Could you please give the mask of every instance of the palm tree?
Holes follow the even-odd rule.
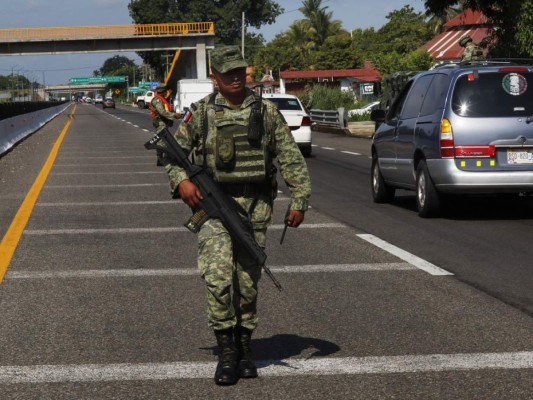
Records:
[[[429,10],[424,14],[429,18],[427,22],[431,27],[431,29],[436,36],[444,31],[444,25],[449,21],[461,13],[465,10],[464,0],[462,0],[457,7],[449,7],[445,9],[439,13],[431,13]]]
[[[300,7],[298,10],[306,17],[310,20],[312,19],[314,14],[320,10],[322,9],[326,9],[328,7],[321,7],[322,3],[322,0],[303,0],[302,3],[303,7]]]
[[[322,7],[322,0],[303,0],[302,3],[303,7],[299,7],[299,11],[307,18],[303,20],[308,22],[312,28],[308,32],[312,34],[312,38],[315,43],[315,47],[318,47],[324,43],[328,36],[336,35],[342,31],[342,22],[338,20],[332,20],[333,13],[325,11],[328,7]]]
[[[287,36],[293,45],[295,49],[301,56],[305,64],[307,64],[309,53],[315,46],[315,44],[312,38],[314,35],[314,31],[308,20],[297,20],[291,25],[286,33]]]
[[[332,12],[326,12],[324,8],[315,14],[313,19],[311,23],[314,29],[316,36],[316,42],[318,46],[322,45],[328,37],[338,34],[342,31],[342,25],[341,21],[337,20],[332,20]]]

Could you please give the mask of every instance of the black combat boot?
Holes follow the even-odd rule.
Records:
[[[235,332],[235,340],[238,352],[238,373],[240,378],[256,378],[258,375],[256,366],[253,361],[252,356],[252,352],[250,344],[251,341],[252,331],[246,328],[242,327],[236,327]]]
[[[233,334],[233,330],[231,327],[230,329],[215,331],[216,340],[221,349],[219,356],[219,362],[218,362],[214,378],[216,385],[232,385],[238,382],[237,365],[237,350],[234,343]]]

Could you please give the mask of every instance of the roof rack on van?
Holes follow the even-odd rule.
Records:
[[[493,59],[489,59],[485,60],[489,63],[494,64],[500,64],[521,65],[533,65],[533,58],[491,58]]]
[[[436,62],[430,69],[451,68],[471,66],[487,66],[510,65],[533,65],[533,58],[492,58],[494,59],[470,60],[466,61],[456,60],[449,60]]]
[[[455,67],[459,66],[459,65],[461,61],[459,60],[447,60],[445,61],[437,61],[430,69],[444,68]]]

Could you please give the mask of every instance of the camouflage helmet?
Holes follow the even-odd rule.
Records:
[[[460,46],[465,47],[468,42],[472,42],[472,38],[468,35],[465,35],[461,37],[458,43],[459,43]]]
[[[231,70],[239,68],[245,68],[249,65],[244,59],[242,55],[238,46],[224,46],[213,49],[210,54],[211,66],[215,70],[220,73],[225,73]]]
[[[166,84],[162,82],[157,85],[156,90],[157,93],[162,93],[166,92],[168,88]]]

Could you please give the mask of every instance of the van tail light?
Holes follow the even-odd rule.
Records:
[[[463,146],[455,146],[455,156],[458,157],[469,158],[467,157],[484,158],[495,158],[495,145],[465,145]]]
[[[447,118],[443,118],[441,122],[440,133],[440,150],[441,158],[454,158],[455,155],[454,148],[453,132],[451,124]]]
[[[308,116],[304,116],[302,119],[301,126],[310,126],[312,125],[311,118]]]
[[[496,149],[494,145],[455,145],[454,143],[452,126],[448,119],[444,118],[441,122],[440,135],[440,150],[441,158],[453,158],[457,157],[462,158],[494,158]]]
[[[529,72],[529,69],[526,67],[501,67],[500,69],[499,67],[499,72],[504,73],[525,73]]]

